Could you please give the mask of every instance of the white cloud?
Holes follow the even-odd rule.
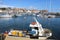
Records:
[[[0,4],[0,8],[5,7],[13,7],[15,6],[4,5]]]

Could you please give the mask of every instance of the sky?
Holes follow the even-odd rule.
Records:
[[[8,6],[20,8],[25,8],[29,9],[33,8],[34,10],[34,8],[42,10],[48,9],[46,10],[54,12],[59,12],[60,10],[60,0],[0,0],[0,7],[3,6]]]

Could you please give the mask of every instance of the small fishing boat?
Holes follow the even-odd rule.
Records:
[[[42,28],[42,25],[38,22],[36,18],[34,18],[36,22],[32,22],[30,25],[31,29],[32,27],[32,32],[35,32],[31,34],[33,35],[29,36],[32,38],[32,37],[35,38],[33,37],[40,39],[47,39],[47,38],[52,36],[52,32],[48,29],[44,28]]]
[[[10,33],[9,31],[5,39],[6,40],[18,40],[16,39],[21,40],[26,40],[24,39],[28,40],[30,40],[34,39],[32,40],[36,39],[40,39],[38,40],[43,39],[43,40],[47,39],[47,38],[52,36],[52,32],[48,29],[43,28],[41,24],[38,22],[36,18],[33,19],[37,22],[32,22],[29,26],[31,27],[31,31],[26,30],[20,31],[22,30],[10,30]]]

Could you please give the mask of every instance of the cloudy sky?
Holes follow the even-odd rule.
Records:
[[[60,11],[60,7],[59,3],[60,5],[60,0],[0,0],[0,7],[5,6],[17,7],[22,8],[31,8],[42,9],[40,10],[46,9],[50,11],[59,12]]]

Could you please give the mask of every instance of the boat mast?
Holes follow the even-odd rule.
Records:
[[[43,31],[42,25],[38,22],[36,18],[34,17],[35,22],[36,20],[37,28],[38,26],[41,32]]]
[[[50,1],[50,12],[52,11],[51,7],[52,8],[51,0]]]

